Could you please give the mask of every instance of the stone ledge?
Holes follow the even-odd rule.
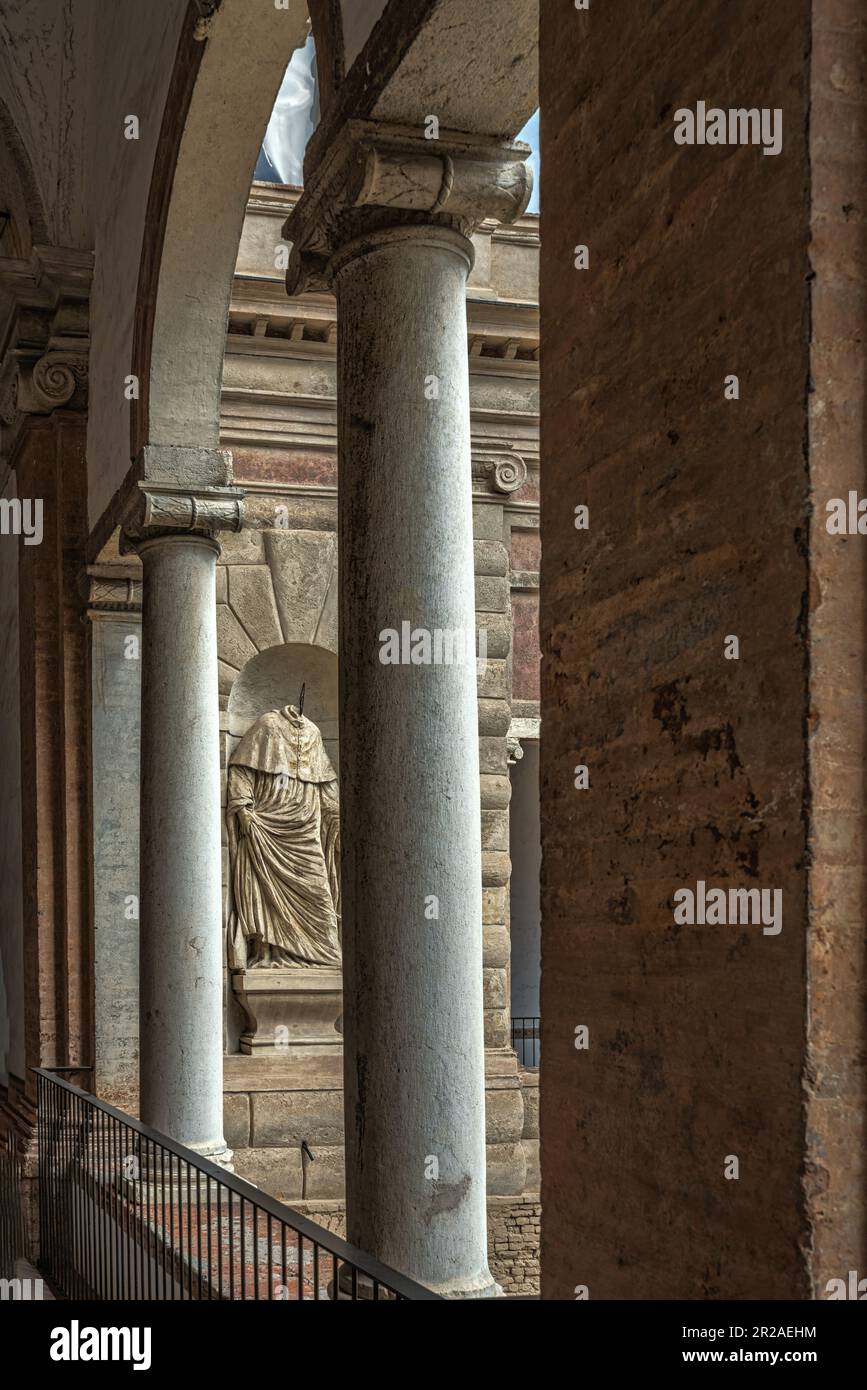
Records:
[[[223,1092],[343,1090],[343,1065],[341,1056],[292,1058],[275,1055],[253,1056],[230,1054],[223,1058]]]

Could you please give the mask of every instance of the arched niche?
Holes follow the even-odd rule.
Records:
[[[327,752],[336,770],[338,765],[338,663],[336,654],[320,646],[297,643],[287,643],[268,648],[250,659],[236,678],[229,695],[227,710],[230,756],[240,738],[263,713],[297,703],[302,683],[305,687],[304,714],[320,727]]]

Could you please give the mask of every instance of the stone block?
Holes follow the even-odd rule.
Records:
[[[491,1008],[484,1011],[484,1044],[486,1048],[494,1049],[508,1047],[510,1042],[510,1018],[508,1010],[496,1009]]]
[[[227,605],[221,604],[216,608],[218,658],[240,671],[248,661],[258,654],[258,650],[235,615]]]
[[[481,805],[483,809],[493,810],[507,808],[511,799],[511,781],[508,775],[483,773],[480,777],[480,787]],[[504,812],[508,825],[508,811]],[[508,849],[508,836],[507,841],[503,848]]]
[[[245,1093],[224,1094],[223,1102],[224,1124],[224,1132],[227,1145],[233,1151],[250,1147],[250,1097]]]
[[[252,1142],[256,1147],[277,1146],[299,1146],[305,1138],[312,1149],[317,1145],[336,1146],[343,1143],[343,1099],[341,1091],[322,1090],[316,1091],[255,1092],[251,1098],[252,1130]]]
[[[328,1147],[324,1146],[317,1147],[311,1144],[314,1160],[303,1155],[304,1181],[304,1194],[306,1201],[330,1198],[343,1198],[345,1191],[345,1156],[343,1146]]]
[[[238,670],[219,659],[218,664],[218,689],[221,700],[226,701],[228,698],[235,681],[238,675]]]
[[[273,1053],[259,1053],[255,1056],[236,1053],[223,1057],[223,1084],[225,1092],[249,1092],[329,1089],[341,1091],[343,1082],[343,1065],[342,1052],[336,1049],[322,1055],[298,1056],[296,1050],[285,1050]]]
[[[510,586],[507,578],[498,576],[477,575],[475,579],[475,605],[477,615],[506,614],[510,612]]]
[[[509,854],[497,851],[482,851],[482,879],[484,887],[499,887],[508,884],[511,870],[511,863]]]
[[[511,682],[508,664],[505,659],[489,657],[484,664],[484,668],[480,672],[478,678],[478,693],[479,699],[497,699],[507,701],[511,693]]]
[[[228,574],[228,601],[231,609],[260,651],[282,644],[283,636],[275,602],[270,570],[265,565],[251,566],[237,565],[224,572]]]
[[[487,1191],[492,1196],[520,1195],[524,1191],[526,1176],[526,1156],[521,1142],[486,1144]]]
[[[508,964],[510,956],[510,940],[508,928],[504,925],[484,925],[483,930],[483,966],[491,968],[505,968]]]
[[[501,736],[488,737],[479,737],[479,749],[480,771],[481,775],[507,775],[508,767],[508,752],[505,738]]]
[[[261,530],[246,526],[238,533],[220,532],[221,558],[221,565],[256,565],[265,563],[263,535]]]
[[[507,889],[503,887],[483,887],[482,898],[483,924],[488,925],[504,924],[506,920],[507,908]]]
[[[524,1152],[526,1168],[524,1191],[539,1192],[541,1183],[540,1162],[540,1146],[539,1139],[530,1139],[526,1138],[521,1141]]]
[[[523,1139],[539,1139],[539,1072],[528,1073],[522,1071],[521,1076],[524,1099],[524,1118]]]
[[[500,541],[476,540],[474,544],[474,566],[476,575],[504,577],[508,575],[509,565],[508,553],[504,544]]]
[[[339,591],[338,570],[336,557],[331,579],[324,602],[318,628],[315,635],[316,645],[324,648],[337,654],[338,648],[338,607]]]
[[[476,618],[477,650],[479,656],[488,659],[504,660],[510,655],[512,640],[512,614],[489,612],[478,614]]]
[[[302,1195],[302,1168],[300,1148],[255,1148],[251,1147],[237,1152],[233,1161],[236,1173],[272,1196],[282,1200],[289,1201]]]
[[[196,489],[220,488],[233,485],[233,460],[231,451],[225,449],[161,444],[146,444],[142,450],[139,460],[142,476],[146,480],[182,488],[186,486]]]
[[[480,696],[478,700],[478,708],[479,730],[480,737],[506,737],[512,720],[512,711],[507,692],[507,698]]]
[[[312,643],[318,628],[336,559],[336,537],[332,532],[275,530],[265,532],[265,550],[272,575],[276,602],[286,642]]]
[[[485,1051],[485,1073],[486,1085],[492,1084],[496,1081],[500,1081],[504,1078],[517,1079],[519,1074],[516,1058],[511,1046],[494,1048]]]
[[[295,499],[287,497],[276,492],[266,493],[249,491],[245,500],[245,521],[249,526],[264,532],[274,529],[282,529],[286,516],[287,503],[291,506]]]
[[[483,809],[481,813],[481,842],[483,851],[494,851],[509,852],[509,815],[508,810],[500,809],[495,810]]]
[[[521,1088],[513,1084],[508,1087],[486,1087],[485,1094],[486,1118],[486,1139],[488,1144],[512,1144],[520,1141],[524,1122],[523,1103]]]
[[[475,540],[503,541],[504,529],[504,514],[502,505],[493,503],[473,503],[473,534]]]
[[[483,968],[483,1000],[485,1009],[504,1009],[507,1004],[507,971],[499,967]]]

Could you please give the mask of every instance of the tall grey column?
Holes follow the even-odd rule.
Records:
[[[447,154],[373,126],[359,144],[356,125],[318,183],[315,174],[285,232],[295,243],[289,277],[293,288],[325,278],[337,293],[340,607],[340,725],[347,1223],[349,1241],[445,1295],[476,1297],[498,1292],[487,1265],[480,820],[468,363],[465,291],[473,254],[469,231],[488,212],[517,216],[530,193],[520,150],[476,146]],[[323,226],[329,235],[323,272]]]
[[[226,1163],[230,1158],[223,1135],[222,908],[215,568],[219,547],[213,535],[218,527],[240,526],[240,495],[229,489],[196,492],[146,488],[140,493],[141,514],[129,522],[125,535],[139,552],[143,568],[140,876],[140,1111],[143,1121],[203,1155]],[[162,454],[195,454],[200,451],[172,450]]]

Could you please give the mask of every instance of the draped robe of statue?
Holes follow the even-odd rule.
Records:
[[[242,739],[229,760],[227,787],[227,822],[233,903],[229,920],[230,962],[233,968],[340,965],[339,806],[337,777],[324,748],[319,728],[291,705],[261,716]]]

